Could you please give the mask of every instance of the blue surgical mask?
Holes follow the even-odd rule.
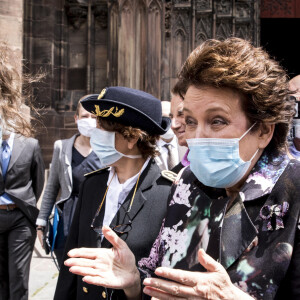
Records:
[[[116,162],[123,157],[127,157],[133,159],[142,157],[142,155],[126,155],[122,153],[121,153],[115,149],[115,132],[108,131],[97,128],[94,128],[91,134],[90,143],[93,150],[98,157],[102,166],[109,166]]]
[[[252,129],[255,124],[254,124],[239,138],[222,139],[218,138],[203,138],[187,139],[189,150],[188,159],[190,162],[190,168],[191,170],[200,182],[207,186],[218,188],[225,188],[232,187],[241,180],[248,170],[250,165],[258,150],[254,154],[250,160],[245,162],[240,158],[239,151],[239,141]]]

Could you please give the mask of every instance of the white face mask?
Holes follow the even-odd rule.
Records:
[[[91,136],[92,131],[96,128],[96,118],[85,118],[81,119],[78,119],[77,122],[77,126],[79,131],[81,135],[88,137],[92,137]]]
[[[172,129],[170,127],[169,129],[165,134],[161,135],[161,138],[167,140],[169,140],[173,138],[174,137],[174,133]]]
[[[93,150],[95,152],[103,166],[109,166],[116,162],[123,157],[127,157],[133,159],[139,158],[143,156],[141,155],[126,155],[122,153],[121,153],[115,149],[115,132],[112,132],[97,128],[92,131],[90,142],[90,143]]]

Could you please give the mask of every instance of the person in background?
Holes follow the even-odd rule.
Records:
[[[171,118],[171,127],[173,131],[176,136],[179,145],[185,152],[179,163],[174,167],[170,170],[177,174],[184,167],[188,166],[189,162],[187,158],[188,152],[187,144],[185,136],[185,123],[183,109],[184,105],[183,98],[180,94],[181,83],[179,80],[175,85],[172,90],[171,105],[171,109],[169,117]]]
[[[152,244],[158,233],[167,208],[167,203],[170,187],[172,182],[161,176],[161,172],[153,158],[157,155],[156,142],[160,135],[168,131],[171,122],[169,118],[162,117],[160,100],[149,94],[138,90],[124,87],[107,87],[99,94],[88,96],[81,100],[82,106],[97,117],[97,128],[92,132],[91,145],[101,162],[106,168],[89,174],[82,185],[77,206],[66,245],[64,259],[67,259],[68,250],[78,247],[97,247],[105,249],[110,248],[111,244],[104,238],[101,229],[103,225],[109,226],[127,243],[137,260],[149,254]],[[83,282],[81,276],[73,275],[64,264],[60,271],[54,298],[55,300],[98,299],[110,299],[113,295],[117,295],[123,300],[125,295],[121,292],[91,285]]]
[[[40,77],[31,78],[23,74],[22,78],[12,63],[13,53],[4,45],[0,45],[0,115],[1,121],[0,125],[2,132],[0,138],[1,142],[0,190],[0,299],[21,300],[28,300],[28,286],[30,266],[36,235],[35,223],[38,213],[36,205],[42,192],[44,184],[44,164],[38,140],[32,137],[34,133],[30,115],[26,113],[24,104],[25,98],[30,106],[30,94],[22,93],[33,82],[38,81]],[[34,107],[30,107],[35,111]]]
[[[161,170],[170,170],[174,168],[179,162],[181,158],[181,150],[178,144],[177,138],[172,129],[173,128],[169,128],[169,129],[165,134],[161,135],[159,140],[157,142],[157,147],[160,155],[155,157],[156,162]],[[162,111],[162,116],[169,117],[171,112],[171,101],[161,101]]]
[[[290,155],[298,160],[300,160],[300,113],[299,109],[300,109],[299,105],[300,101],[300,75],[298,75],[294,77],[289,81],[289,87],[290,89],[293,93],[291,97],[295,100],[296,108],[296,114],[294,117],[293,122],[292,135],[292,139],[290,142],[289,149],[289,153]]]
[[[66,240],[78,198],[80,186],[84,178],[84,174],[89,173],[102,167],[98,157],[92,150],[90,143],[90,137],[92,132],[96,127],[96,117],[83,108],[79,100],[74,118],[79,132],[70,138],[63,140],[57,140],[54,144],[54,149],[50,168],[49,177],[44,192],[40,210],[36,223],[38,237],[43,247],[43,242],[45,227],[55,204],[58,209],[59,219],[57,228],[57,232],[54,244],[54,250],[59,266],[61,265],[63,252]]]
[[[284,69],[261,48],[253,46],[250,42],[239,38],[229,38],[222,41],[208,39],[190,54],[179,74],[179,80],[185,83],[184,96],[184,111],[190,166],[186,167],[171,189],[169,205],[163,225],[148,257],[140,260],[137,268],[132,254],[126,244],[108,226],[102,229],[104,236],[113,245],[113,249],[74,249],[69,252],[70,259],[64,262],[72,273],[81,275],[84,282],[122,289],[128,299],[139,299],[143,296],[161,299],[300,299],[300,224],[300,162],[287,156],[287,137],[295,110],[294,101],[289,98],[291,92],[288,85],[288,78]]]

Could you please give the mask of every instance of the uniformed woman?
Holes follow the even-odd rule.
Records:
[[[137,261],[141,258],[147,256],[160,229],[167,207],[167,200],[170,189],[171,182],[161,176],[160,170],[153,158],[156,154],[156,142],[160,135],[166,132],[170,126],[170,119],[162,116],[160,100],[147,93],[129,88],[123,87],[110,87],[103,90],[100,95],[89,95],[80,102],[84,108],[97,116],[97,128],[93,130],[90,141],[93,150],[99,157],[101,164],[108,167],[88,174],[81,187],[78,203],[70,230],[65,250],[64,259],[68,258],[67,254],[70,249],[82,247],[94,247],[111,248],[110,243],[102,236],[102,226],[106,225],[113,229],[128,245],[134,254]],[[108,290],[99,286],[89,285],[83,282],[81,276],[72,274],[66,266],[62,266],[59,276],[54,299],[58,300],[65,299],[96,299],[110,297],[112,293],[121,293],[120,291]]]

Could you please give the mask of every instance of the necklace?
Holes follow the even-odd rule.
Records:
[[[94,228],[94,224],[95,220],[98,216],[101,210],[105,199],[111,183],[114,177],[116,172],[114,170],[114,173],[106,189],[105,193],[101,202],[97,210],[92,222],[91,227]],[[135,186],[134,192],[130,202],[129,209],[128,207],[127,213],[129,213],[132,207],[133,202],[136,192],[137,188],[141,173],[142,169],[139,172],[138,178],[136,183]]]

